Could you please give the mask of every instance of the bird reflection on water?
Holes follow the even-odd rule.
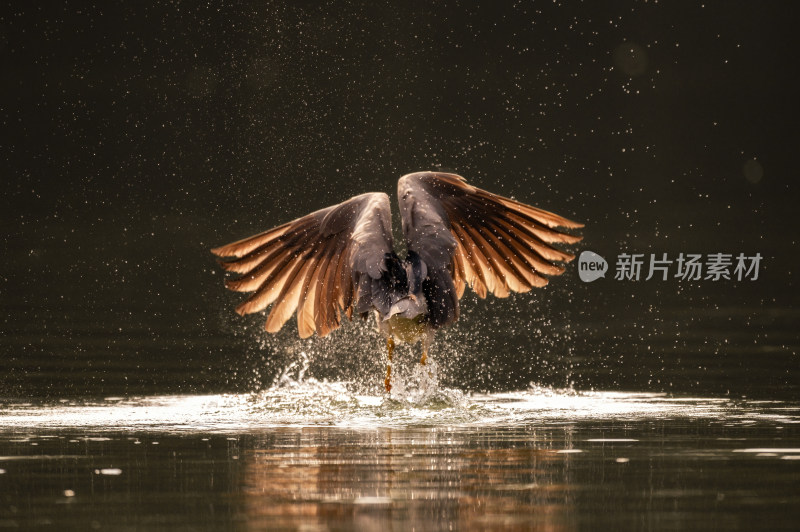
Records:
[[[333,527],[346,526],[361,530],[375,530],[389,528],[408,529],[412,526],[462,530],[484,528],[528,529],[546,524],[548,530],[563,530],[571,509],[574,490],[569,483],[571,456],[528,446],[520,447],[513,437],[499,446],[474,441],[474,435],[445,430],[421,431],[382,429],[367,433],[337,435],[314,429],[307,432],[276,433],[265,449],[254,448],[246,457],[243,466],[243,497],[249,528],[256,530],[266,527],[291,528],[313,525]],[[358,449],[351,446],[353,437],[358,440]],[[491,516],[504,516],[500,521]]]

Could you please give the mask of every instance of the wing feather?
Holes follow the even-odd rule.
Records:
[[[468,285],[480,298],[490,293],[500,297],[545,285],[548,275],[560,275],[574,255],[550,245],[576,243],[582,238],[560,230],[583,226],[553,213],[473,187],[456,174],[421,172],[402,177],[398,184],[403,230],[409,250],[415,252],[426,265],[428,288],[447,309],[438,308],[440,327],[458,317],[458,301]],[[275,332],[296,312],[299,336],[326,335],[340,326],[342,314],[350,318],[356,309],[370,308],[372,292],[381,284],[386,268],[386,255],[392,252],[391,219],[388,198],[385,194],[372,193],[362,195],[258,234],[211,250],[219,256],[228,258],[220,261],[221,267],[240,276],[225,282],[231,290],[253,293],[235,309],[241,314],[258,312],[274,304],[265,323],[266,331]]]
[[[419,172],[402,177],[397,187],[407,244],[410,249],[434,261],[434,268],[444,263],[449,268],[459,297],[463,294],[463,285],[469,286],[480,298],[489,293],[505,298],[511,292],[522,292],[547,284],[547,276],[559,275],[565,271],[562,264],[573,260],[575,256],[550,244],[574,244],[582,238],[565,232],[560,228],[575,229],[583,225],[548,211],[471,186],[462,177],[455,174],[432,172]],[[455,239],[456,247],[442,246],[444,232],[449,232]],[[444,260],[430,249],[438,246],[449,251]]]
[[[325,332],[320,333],[323,337],[339,326],[341,319],[340,309],[345,308],[350,305],[341,298],[343,293],[349,293],[351,289],[349,285],[343,284],[341,280],[341,270],[344,257],[348,254],[346,251],[346,243],[339,241],[326,276],[325,287],[328,292],[322,305],[322,321],[325,325]]]
[[[530,232],[543,241],[549,243],[565,243],[570,244],[579,242],[583,238],[581,237],[567,234],[552,230],[545,227],[540,224],[536,220],[523,216],[520,212],[509,211],[507,214],[508,218],[516,221]]]
[[[510,235],[528,248],[539,257],[543,261],[569,262],[574,259],[574,255],[549,246],[535,234],[529,231],[526,227],[515,222],[508,216],[504,216],[497,219],[498,224]]]
[[[509,238],[495,226],[491,226],[487,232],[487,237],[492,241],[494,246],[502,255],[509,267],[513,269],[516,275],[524,280],[524,289],[519,291],[526,292],[535,286],[540,287],[547,284],[547,280],[536,273],[537,272],[548,273],[552,275],[556,275],[562,273],[558,268],[548,263],[535,266],[528,260],[529,253],[524,249],[514,240]]]
[[[266,331],[272,333],[278,332],[295,311],[297,308],[304,288],[309,269],[314,265],[314,259],[310,257],[302,261],[296,261],[292,264],[290,272],[268,316],[265,326]]]
[[[487,288],[480,268],[475,261],[471,251],[475,246],[473,242],[465,234],[458,224],[452,223],[452,231],[459,241],[460,245],[456,248],[456,252],[460,257],[464,273],[463,281],[472,288],[480,298],[485,298],[487,294]]]
[[[486,292],[490,293],[494,293],[495,278],[490,273],[490,267],[486,258],[471,237],[461,225],[453,222],[452,227],[461,245],[459,246],[471,267],[476,279],[484,286]]]
[[[322,323],[318,321],[319,315],[317,311],[317,299],[322,290],[321,283],[331,258],[332,250],[336,243],[333,239],[328,239],[323,250],[320,254],[314,267],[310,272],[297,310],[298,326],[298,332],[301,338],[306,338],[312,335],[318,328],[322,328]]]
[[[501,220],[494,228],[498,235],[511,247],[515,250],[515,254],[524,259],[528,266],[537,272],[549,275],[561,275],[564,271],[564,267],[550,262],[551,260],[556,261],[567,261],[572,260],[573,256],[556,250],[559,253],[550,253],[554,248],[549,248],[529,239],[523,240],[516,237],[513,230]],[[541,250],[543,254],[538,253]]]
[[[462,297],[466,287],[465,279],[467,275],[463,263],[463,256],[460,247],[458,247],[454,250],[451,277],[453,278],[456,289],[457,298],[459,299]]]
[[[235,279],[226,279],[225,284],[228,289],[241,292],[251,292],[268,283],[281,273],[283,268],[290,262],[295,259],[299,252],[293,247],[279,248],[267,256],[257,263],[253,264],[249,270],[240,271],[243,275]]]
[[[318,325],[317,332],[319,336],[325,336],[338,327],[340,323],[338,316],[338,305],[337,292],[340,288],[338,284],[333,281],[344,246],[342,242],[335,241],[332,249],[328,256],[323,269],[320,274],[319,283],[314,304],[314,323]]]
[[[541,284],[540,278],[531,272],[521,257],[517,254],[516,250],[512,251],[496,234],[496,230],[492,225],[486,224],[487,225],[475,227],[488,244],[495,252],[502,262],[500,263],[504,270],[510,288],[516,292],[527,292],[533,287]]]
[[[255,291],[249,298],[236,307],[236,312],[242,315],[261,311],[274,302],[277,298],[287,278],[292,271],[291,266],[297,259],[299,253],[295,252],[284,253],[281,259],[272,272]]]
[[[297,314],[299,335],[304,338],[316,333],[323,336],[338,328],[341,322],[341,311],[350,318],[353,305],[358,303],[354,290],[354,280],[365,278],[379,279],[385,266],[385,255],[392,251],[391,218],[388,195],[380,193],[370,193],[357,196],[337,205],[320,210],[275,228],[212,250],[217,256],[234,258],[219,261],[224,269],[241,274],[238,278],[225,280],[229,289],[242,292],[254,292],[235,309],[241,314],[259,312],[274,303],[265,324],[267,332],[277,332],[293,314]]]
[[[245,273],[251,271],[277,251],[291,247],[304,236],[305,232],[309,230],[313,224],[308,220],[304,220],[298,224],[291,233],[287,233],[283,232],[239,257],[232,260],[220,260],[218,261],[225,270],[237,273]]]
[[[484,271],[484,276],[489,282],[486,287],[497,297],[504,298],[509,296],[509,284],[516,285],[516,280],[505,265],[503,259],[486,241],[475,226],[467,225],[463,227],[464,231],[468,233],[470,237],[480,251],[479,257],[482,256],[486,261],[487,267]]]
[[[258,234],[211,250],[211,252],[220,257],[227,257],[231,256],[238,257],[243,257],[254,250],[269,243],[275,239],[296,228],[293,226],[297,221],[284,224],[280,226]]]

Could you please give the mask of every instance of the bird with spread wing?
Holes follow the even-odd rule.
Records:
[[[461,175],[438,172],[417,172],[400,177],[397,192],[407,253],[403,259],[394,252],[389,197],[384,193],[366,193],[312,213],[262,233],[213,249],[224,269],[241,275],[224,282],[230,290],[253,293],[235,309],[241,315],[258,312],[273,304],[264,328],[274,334],[296,312],[299,337],[325,336],[339,327],[343,316],[375,314],[378,328],[386,338],[389,362],[385,382],[387,392],[391,390],[391,362],[395,343],[423,342],[422,364],[426,364],[428,350],[435,331],[459,319],[459,301],[468,285],[481,299],[490,293],[500,297],[546,285],[550,276],[565,272],[561,264],[571,261],[575,256],[550,245],[575,243],[582,239],[558,229],[584,226],[555,214],[469,185]]]

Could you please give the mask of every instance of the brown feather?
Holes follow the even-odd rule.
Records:
[[[466,254],[466,248],[459,246],[458,251],[461,256],[461,263],[464,267],[464,273],[466,282],[478,296],[479,298],[484,299],[486,298],[486,283],[481,278],[475,267]]]
[[[289,254],[295,257],[300,253],[299,248],[307,246],[307,238],[306,234],[309,230],[304,223],[302,232],[294,233],[269,244],[263,248],[267,254],[258,258],[258,263],[250,265],[250,270],[241,269],[242,276],[233,280],[227,280],[225,284],[229,289],[237,291],[252,291],[260,287],[273,271],[286,266],[282,261]],[[254,260],[260,254],[257,249],[239,260],[247,262]]]
[[[322,289],[322,283],[321,279],[330,260],[332,250],[335,246],[335,240],[329,237],[319,250],[315,250],[317,263],[313,270],[309,274],[305,282],[304,292],[298,305],[297,314],[298,330],[301,338],[306,338],[312,335],[315,331],[319,322],[317,308],[317,299]]]
[[[332,249],[328,254],[324,262],[319,275],[319,285],[314,305],[314,318],[317,325],[317,334],[324,337],[339,325],[335,319],[335,310],[338,306],[337,296],[338,288],[333,281],[333,277],[337,267],[342,244],[334,241]]]
[[[254,250],[291,230],[293,225],[297,221],[292,221],[272,229],[217,248],[212,249],[211,252],[221,257],[231,256],[242,257]]]
[[[488,233],[487,237],[491,239],[496,249],[498,249],[505,260],[507,265],[524,281],[523,290],[514,290],[520,292],[526,292],[534,287],[540,287],[547,284],[547,280],[536,273],[537,269],[527,259],[524,252],[517,243],[509,239],[494,227],[488,229]],[[546,267],[553,268],[549,263]]]
[[[510,233],[502,223],[498,223],[492,227],[493,234],[502,241],[504,245],[508,247],[512,256],[524,261],[526,269],[548,275],[559,275],[564,272],[564,268],[553,264],[543,259],[529,247],[529,240],[514,234]]]
[[[484,298],[487,293],[494,293],[495,280],[493,275],[490,272],[490,268],[486,258],[466,230],[462,225],[451,221],[451,224],[463,246],[463,252],[467,262],[471,267],[476,279],[480,281],[483,290],[475,290],[479,297],[482,291]]]
[[[491,229],[487,226],[477,225],[473,227],[483,240],[488,249],[492,250],[492,257],[496,268],[501,274],[509,291],[523,293],[529,291],[533,286],[526,281],[526,274],[521,271],[513,261],[510,249],[492,235]]]
[[[458,252],[461,256],[461,260],[465,273],[465,281],[478,296],[482,299],[486,298],[487,294],[487,290],[486,285],[474,268],[472,263],[466,258],[466,251],[463,246],[459,246]]]
[[[326,332],[320,334],[323,336],[340,326],[341,320],[340,308],[343,308],[343,303],[340,303],[340,295],[344,293],[346,287],[341,284],[339,280],[339,271],[341,263],[346,257],[347,243],[339,241],[335,249],[327,269],[324,288],[328,291],[324,299],[324,303],[321,308],[322,311],[321,322],[327,325]]]
[[[464,283],[469,286],[481,299],[485,298],[487,293],[485,285],[476,271],[477,266],[474,266],[471,260],[467,256],[466,242],[460,229],[453,226],[451,230],[459,243],[453,255],[458,257],[459,264],[462,270]],[[459,298],[464,294],[461,291]]]
[[[467,284],[480,296],[488,292],[504,298],[511,291],[519,292],[546,285],[548,281],[544,275],[560,275],[565,268],[553,262],[567,262],[573,259],[573,255],[552,247],[547,243],[574,243],[582,238],[559,231],[558,227],[577,228],[583,225],[547,211],[473,187],[461,177],[454,174],[432,173],[421,173],[412,177],[431,196],[440,203],[446,213],[451,232],[456,239],[457,245],[451,256],[451,271],[459,298],[464,292],[459,283]]]
[[[549,246],[523,226],[515,222],[508,217],[503,216],[496,219],[497,224],[505,231],[511,235],[514,235],[518,241],[523,242],[528,249],[539,257],[543,261],[555,261],[568,262],[574,259],[574,255]]]
[[[311,260],[296,261],[284,283],[280,293],[276,299],[276,303],[271,310],[265,324],[265,331],[273,333],[278,332],[295,311],[299,302],[304,286],[304,282],[309,270],[315,262]]]
[[[446,184],[450,196],[466,195],[470,197],[478,197],[490,204],[496,205],[499,210],[509,210],[517,212],[549,227],[582,228],[585,224],[578,223],[551,212],[505,197],[478,188],[468,184],[463,177],[454,174],[436,173],[437,187],[440,191],[444,188],[441,184]]]
[[[488,220],[508,218],[514,218],[530,232],[545,242],[573,243],[580,241],[582,237],[573,236],[549,227],[540,219],[530,216],[530,209],[521,209],[528,206],[509,200],[510,204],[503,202],[504,198],[492,195],[481,194],[459,198],[457,204],[465,211],[470,213],[472,218],[479,218],[483,220]],[[562,219],[566,222],[575,223],[568,220]],[[548,218],[548,222],[553,221]],[[548,211],[540,211],[546,213]]]
[[[237,258],[230,260],[219,259],[218,262],[223,269],[235,273],[244,274],[249,273],[255,269],[265,260],[277,250],[282,249],[282,244],[280,240],[275,240],[261,247],[247,255],[241,258]]]
[[[453,279],[457,297],[459,299],[462,297],[466,286],[464,266],[462,261],[461,248],[459,244],[454,251],[451,264],[451,278]]]
[[[229,279],[225,281],[225,286],[230,290],[242,292],[248,292],[261,289],[265,284],[269,284],[275,277],[280,274],[281,269],[285,267],[300,255],[300,250],[290,248],[277,250],[274,255],[266,258],[258,267],[236,279]]]
[[[542,226],[518,212],[507,212],[506,216],[510,219],[515,221],[526,228],[530,232],[544,242],[553,243],[565,243],[570,244],[579,242],[583,237],[570,235],[549,229]]]
[[[578,223],[545,210],[521,203],[517,201],[499,196],[491,195],[498,201],[511,210],[519,212],[530,218],[551,228],[559,227],[574,228],[582,228],[585,224]]]
[[[341,252],[334,279],[335,279],[339,288],[337,300],[340,308],[348,310],[347,315],[349,320],[352,316],[352,305],[354,297],[354,289],[352,283],[352,272],[350,266],[350,258],[352,251],[352,242],[347,242],[344,250]]]
[[[261,311],[277,299],[286,281],[286,279],[292,270],[283,266],[289,266],[298,255],[294,252],[286,254],[280,266],[275,268],[269,276],[253,294],[247,299],[236,307],[236,312],[242,315]]]
[[[478,263],[483,269],[482,276],[486,284],[488,290],[497,297],[504,298],[509,296],[509,291],[507,282],[504,275],[504,269],[499,263],[503,260],[498,261],[496,256],[493,255],[489,246],[473,227],[469,226],[461,227],[477,247],[473,248],[480,251],[474,254]],[[481,259],[486,263],[481,265]]]
[[[319,223],[312,218],[307,217],[294,221],[289,233],[284,233],[252,250],[238,258],[230,260],[222,260],[218,261],[225,270],[243,274],[248,273],[257,267],[262,262],[278,250],[289,247],[295,247],[298,243],[307,238],[308,233],[318,230]]]

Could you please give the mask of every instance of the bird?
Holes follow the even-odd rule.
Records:
[[[375,315],[378,329],[385,339],[388,358],[384,387],[387,393],[392,389],[392,357],[396,344],[422,342],[421,365],[427,365],[428,352],[436,331],[459,320],[460,302],[467,286],[481,299],[490,294],[504,299],[512,292],[523,293],[548,284],[548,277],[562,274],[574,255],[551,245],[577,244],[583,237],[566,232],[584,225],[548,211],[474,187],[458,174],[425,170],[405,175],[398,180],[397,195],[406,250],[402,258],[394,248],[389,195],[379,192],[365,193],[260,233],[211,250],[224,270],[240,275],[223,281],[228,289],[252,294],[235,308],[240,316],[260,312],[272,305],[264,326],[268,333],[277,333],[294,313],[299,337],[325,336],[340,327],[344,317]]]

